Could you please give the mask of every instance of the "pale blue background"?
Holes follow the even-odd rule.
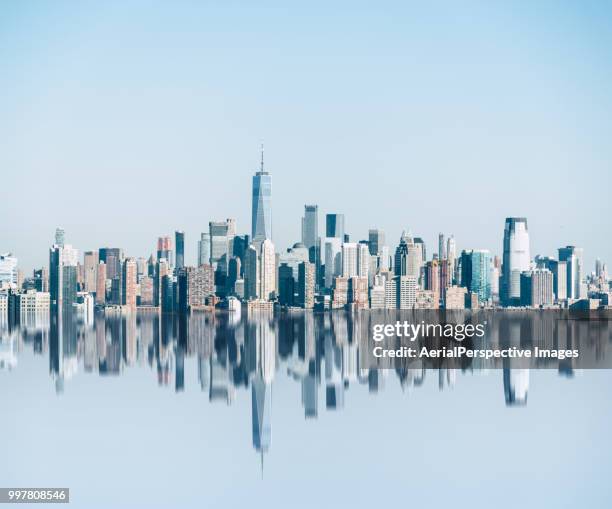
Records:
[[[348,231],[357,239],[366,237],[368,227],[384,228],[393,249],[404,227],[425,238],[430,253],[437,249],[437,232],[455,233],[460,248],[488,248],[500,255],[504,218],[510,214],[528,217],[534,254],[555,254],[557,247],[571,243],[584,247],[589,272],[597,255],[612,263],[612,247],[610,243],[612,132],[612,4],[608,2],[305,2],[134,2],[61,2],[5,1],[0,6],[0,251],[14,251],[27,271],[46,262],[56,225],[66,228],[67,240],[83,250],[106,245],[124,247],[129,255],[149,255],[158,236],[179,228],[187,231],[187,263],[195,263],[196,238],[212,219],[237,218],[239,232],[250,232],[250,178],[259,161],[258,144],[265,140],[267,165],[273,175],[274,241],[280,251],[299,239],[303,203],[319,203],[321,212],[344,212]]]

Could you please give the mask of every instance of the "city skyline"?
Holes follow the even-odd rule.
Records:
[[[209,221],[235,217],[239,231],[249,232],[251,211],[249,179],[258,165],[257,145],[266,142],[266,166],[274,176],[274,242],[279,251],[299,240],[303,203],[317,203],[321,212],[343,212],[351,238],[365,239],[369,228],[383,228],[390,242],[408,228],[433,248],[438,232],[453,233],[460,249],[486,249],[501,256],[502,235],[498,225],[507,217],[529,218],[533,253],[554,255],[558,247],[571,244],[583,247],[586,267],[592,267],[596,257],[612,260],[612,246],[606,235],[612,208],[603,189],[610,189],[612,156],[607,134],[612,130],[612,102],[607,88],[611,78],[610,8],[607,4],[554,6],[555,17],[536,6],[522,5],[475,8],[467,18],[462,7],[450,4],[434,13],[427,6],[388,4],[388,9],[310,5],[307,12],[268,8],[249,8],[239,14],[219,5],[145,8],[141,5],[82,7],[57,2],[34,11],[23,4],[3,5],[1,61],[6,71],[0,83],[0,164],[7,193],[0,204],[2,252],[13,251],[27,272],[42,264],[53,228],[62,224],[80,249],[93,249],[102,239],[131,253],[148,253],[158,235],[184,229],[186,236],[186,264],[195,264],[194,243]]]

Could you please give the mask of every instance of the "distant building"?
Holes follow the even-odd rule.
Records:
[[[260,286],[260,277],[259,256],[256,248],[252,245],[250,245],[245,252],[244,263],[244,300],[253,300],[259,298]]]
[[[553,273],[547,269],[537,269],[521,273],[521,305],[533,307],[549,306],[553,304],[554,300],[553,287]]]
[[[298,285],[297,306],[307,309],[312,309],[314,306],[315,284],[315,275],[316,269],[315,264],[308,262],[302,262],[298,268]]]
[[[491,299],[491,286],[490,282],[491,266],[491,256],[488,250],[470,250],[468,251],[462,251],[461,260],[462,273],[461,275],[462,285],[466,287],[468,291],[476,294],[480,303],[488,303]]]
[[[317,246],[319,237],[318,226],[318,205],[305,205],[304,217],[302,219],[302,243],[309,251]]]
[[[415,300],[414,309],[439,309],[439,301],[438,294],[431,290],[416,290],[415,296]]]
[[[179,269],[183,268],[185,265],[184,252],[185,233],[182,231],[175,231],[175,238],[176,260],[176,268]]]
[[[508,217],[505,222],[503,246],[503,255],[501,281],[501,293],[500,298],[503,305],[508,306],[518,305],[520,302],[520,273],[530,270],[530,249],[529,236],[526,217]]]
[[[272,191],[271,176],[269,172],[264,169],[263,150],[262,147],[260,168],[253,177],[252,182],[252,240],[256,243],[260,243],[267,239],[272,240],[272,212],[271,207]]]
[[[458,286],[452,286],[446,289],[445,309],[465,309],[465,301],[467,292],[467,288]]]
[[[18,262],[17,258],[10,253],[0,254],[0,288],[5,287],[17,287],[17,270]]]
[[[199,241],[198,242],[198,265],[211,264],[210,258],[211,254],[210,248],[211,238],[209,233],[203,232]]]
[[[348,297],[349,303],[354,304],[357,309],[365,309],[369,308],[368,281],[367,277],[351,277],[348,282]]]
[[[84,291],[91,293],[95,293],[96,289],[97,281],[97,269],[99,261],[99,253],[96,251],[85,251],[84,254],[84,261],[83,265],[84,275]]]
[[[275,298],[276,288],[276,260],[274,246],[270,239],[266,239],[261,243],[260,270],[260,285],[261,283],[260,297],[265,300],[272,300]]]
[[[154,302],[153,291],[153,279],[149,276],[143,276],[140,281],[140,298],[139,305],[144,306],[153,306]]]
[[[11,317],[16,320],[22,319],[25,315],[34,313],[49,312],[50,308],[50,294],[47,292],[38,292],[35,290],[29,290],[24,293],[17,293],[9,294],[8,305],[8,312]]]
[[[566,283],[567,298],[572,300],[586,298],[586,294],[583,290],[582,285],[584,275],[583,272],[583,249],[575,246],[567,246],[558,249],[559,255],[559,261],[566,263]]]
[[[137,266],[135,258],[126,258],[123,263],[122,286],[121,304],[129,310],[135,310],[137,302]]]
[[[279,303],[283,306],[294,306],[295,286],[295,280],[293,274],[293,269],[286,263],[281,263],[278,273],[279,281]]]
[[[326,215],[326,237],[331,238],[336,238],[341,239],[341,242],[344,242],[345,234],[345,229],[344,214],[339,214],[333,213]]]
[[[334,278],[342,274],[342,239],[335,237],[330,237],[325,239],[325,288],[331,288],[333,284]]]
[[[122,269],[123,253],[122,249],[118,248],[99,248],[99,261],[106,263],[106,279],[113,279],[121,276]]]
[[[172,240],[170,236],[162,236],[158,238],[157,245],[157,259],[165,259],[170,267],[174,267],[174,255],[172,247]]]
[[[97,268],[96,281],[96,292],[95,303],[103,306],[106,302],[106,264],[102,261],[100,261]]]

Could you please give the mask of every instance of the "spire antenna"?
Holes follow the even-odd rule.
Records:
[[[264,170],[264,146],[263,141],[260,146],[261,156],[261,158],[260,169],[262,173]]]

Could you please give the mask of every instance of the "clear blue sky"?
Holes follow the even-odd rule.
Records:
[[[289,8],[287,2],[12,2],[0,4],[0,251],[14,251],[25,270],[45,263],[56,225],[64,226],[68,241],[83,250],[106,245],[123,247],[129,255],[146,256],[154,249],[157,236],[183,228],[187,234],[187,262],[195,262],[196,238],[212,219],[237,218],[239,232],[250,232],[250,178],[258,162],[260,140],[266,144],[266,163],[273,176],[274,240],[278,251],[299,239],[303,203],[318,203],[322,212],[345,212],[348,232],[357,239],[366,237],[368,227],[383,227],[393,249],[404,227],[427,240],[429,254],[436,249],[438,231],[455,234],[459,248],[487,248],[500,255],[504,219],[508,214],[528,217],[533,254],[554,254],[558,246],[572,243],[584,247],[589,271],[596,255],[612,263],[611,217],[612,165],[612,5],[607,2],[309,2]]]

